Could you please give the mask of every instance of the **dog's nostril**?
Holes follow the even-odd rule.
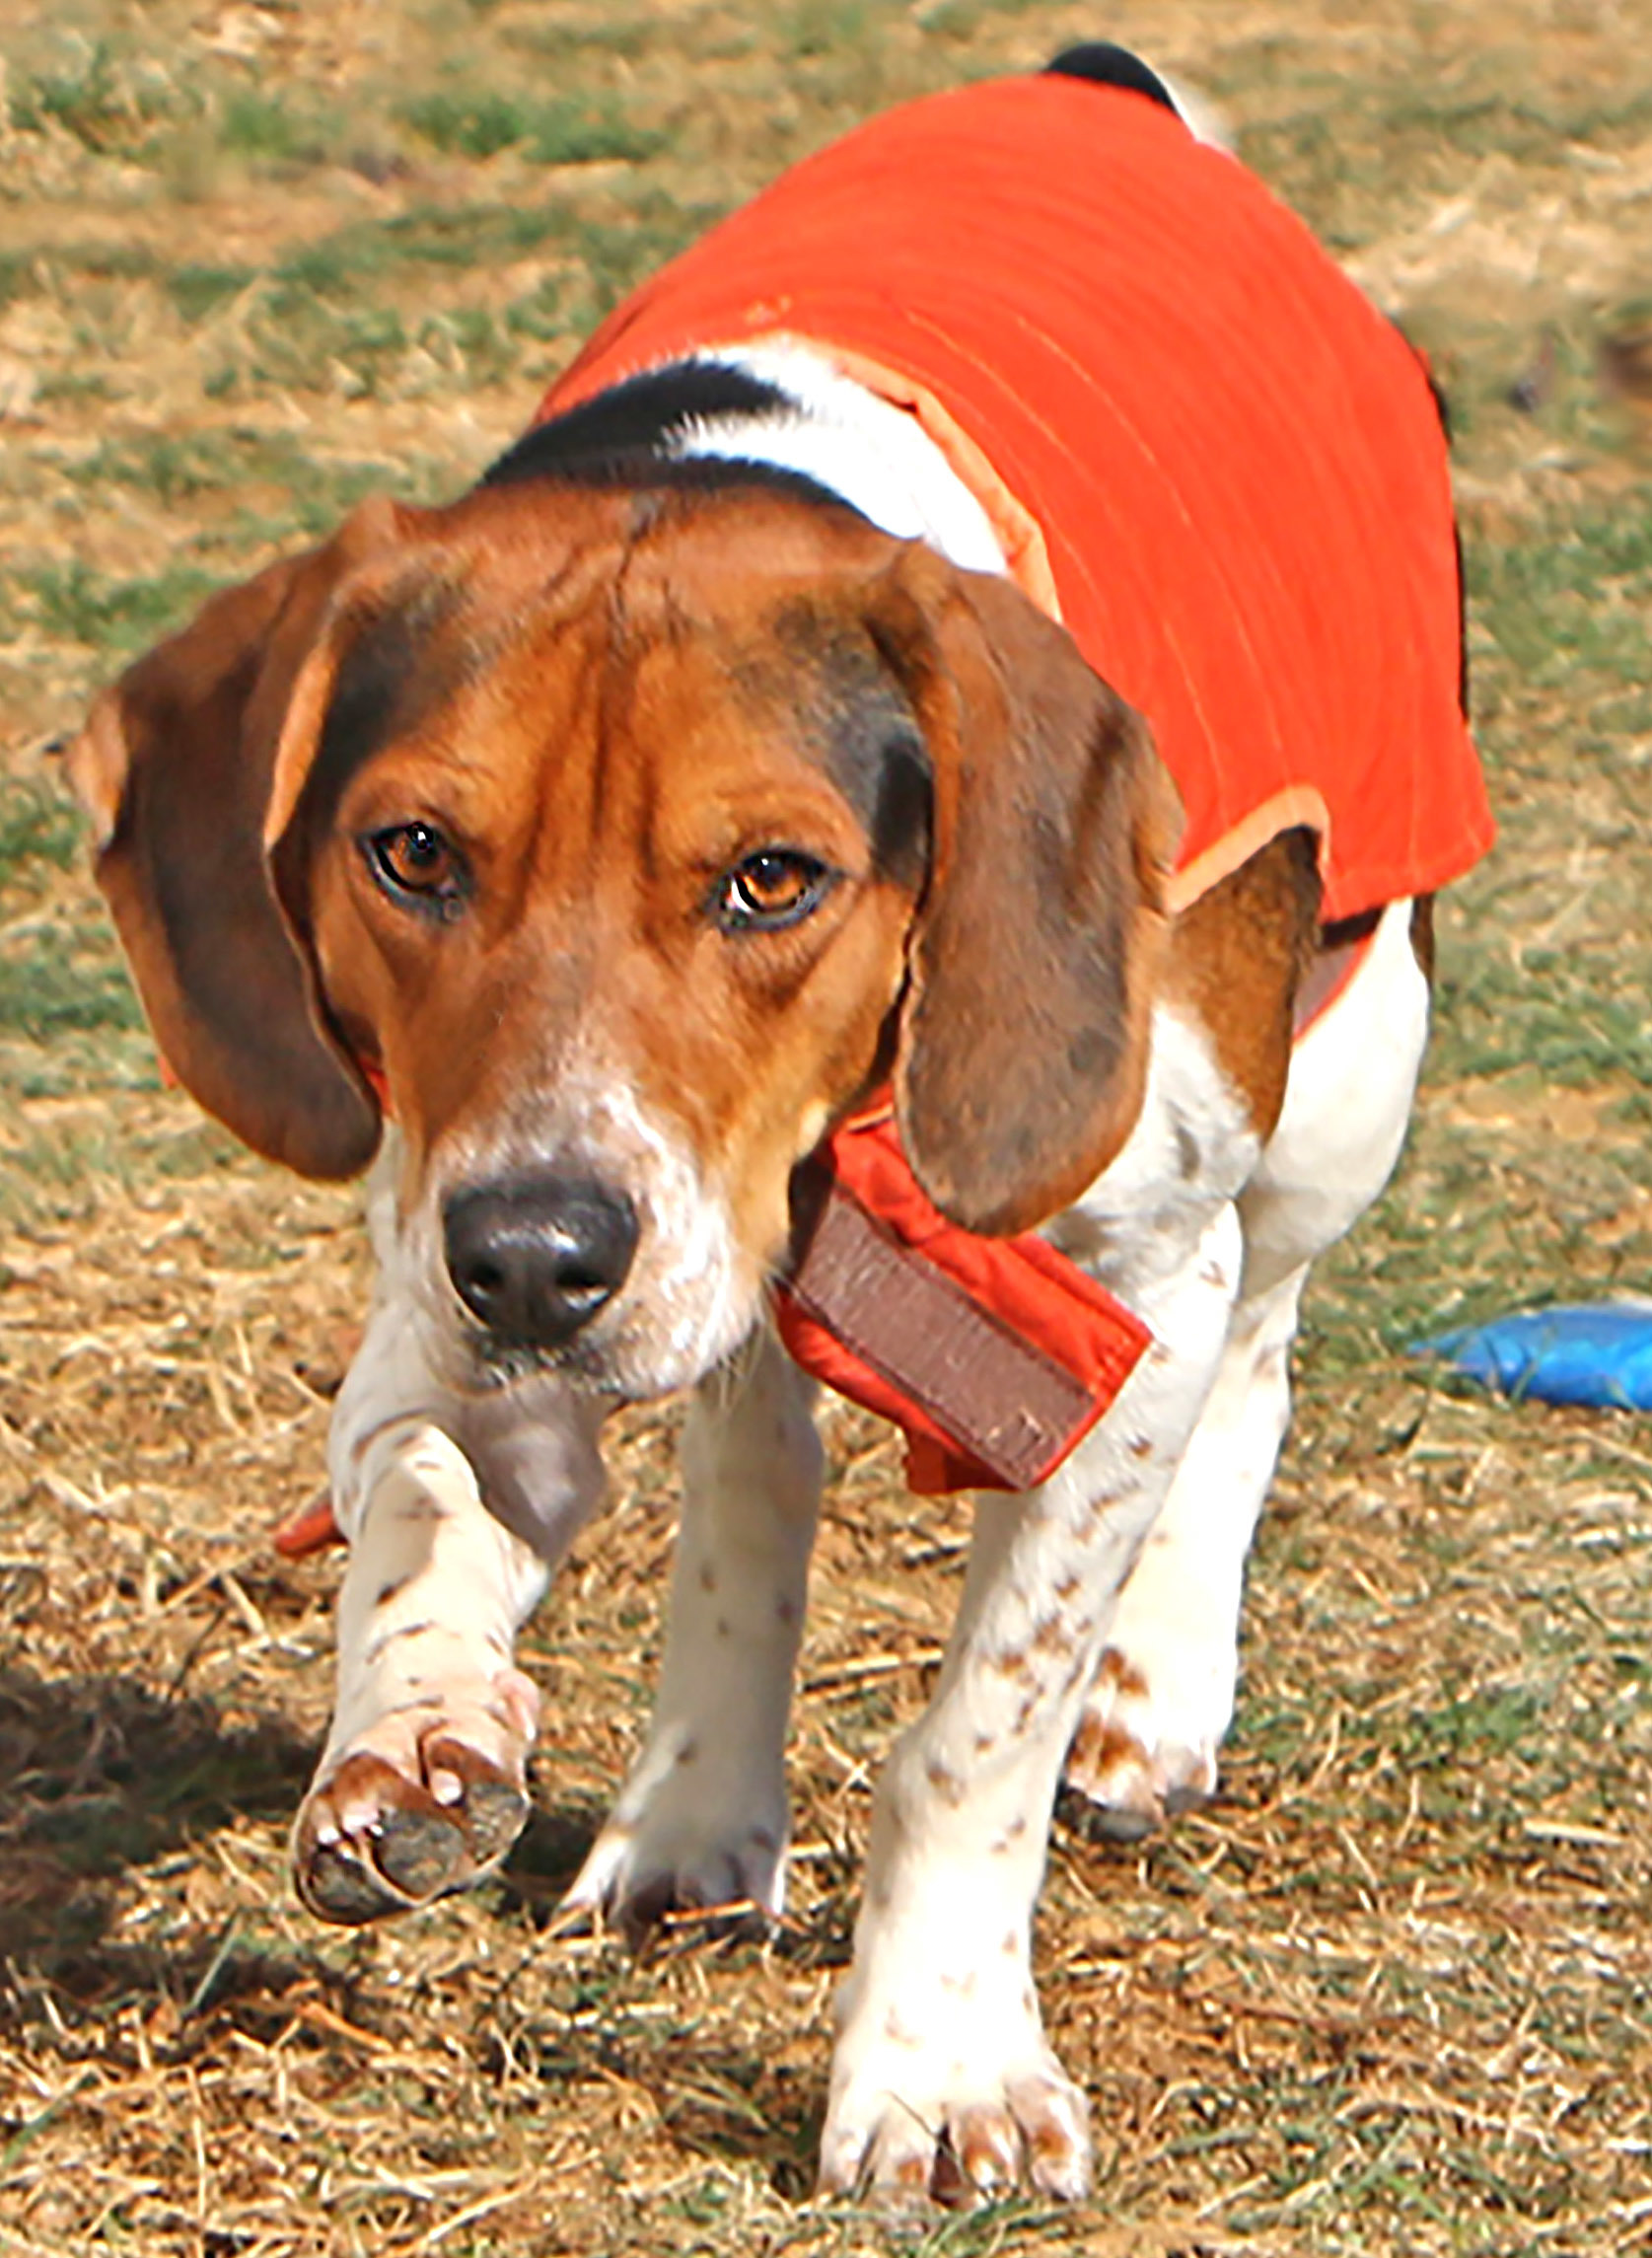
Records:
[[[591,1181],[536,1178],[481,1187],[454,1195],[443,1209],[446,1258],[454,1287],[469,1312],[497,1338],[524,1346],[558,1348],[593,1319],[625,1281],[639,1234],[634,1207],[628,1197]]]

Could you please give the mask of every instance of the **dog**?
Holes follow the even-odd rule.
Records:
[[[883,1772],[822,2141],[826,2190],[1084,2192],[1091,2167],[1086,2102],[1045,2042],[1030,1970],[1030,1929],[1060,1781],[1123,1835],[1211,1790],[1234,1701],[1243,1564],[1289,1416],[1288,1355],[1307,1268],[1378,1195],[1399,1156],[1428,1025],[1431,897],[1484,851],[1491,826],[1464,716],[1460,584],[1443,431],[1418,360],[1256,181],[1190,131],[1154,74],[1113,48],[1085,48],[1037,75],[940,96],[878,119],[785,177],[618,310],[480,486],[444,509],[364,502],[326,544],[222,593],[103,694],[69,756],[108,894],[163,1054],[201,1103],[260,1152],[316,1178],[370,1175],[377,1295],[331,1427],[331,1510],[346,1541],[335,1719],[294,1837],[299,1891],[323,1920],[358,1922],[425,1903],[495,1864],[522,1824],[538,1696],[512,1663],[513,1638],[602,1489],[600,1430],[612,1406],[691,1389],[668,1638],[652,1729],[570,1900],[635,1930],[675,1906],[782,1903],[787,1819],[782,1757],[823,1467],[802,1359],[908,1417],[919,1479],[983,1485],[958,1619],[931,1704]]]

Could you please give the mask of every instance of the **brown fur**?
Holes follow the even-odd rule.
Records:
[[[345,1176],[363,1168],[378,1142],[378,1109],[329,1025],[309,960],[282,915],[261,846],[276,747],[296,681],[341,579],[398,539],[400,515],[390,503],[370,503],[354,514],[325,546],[214,597],[188,627],[138,661],[100,700],[67,757],[69,773],[97,826],[100,873],[164,1056],[205,1106],[256,1148],[311,1176]]]
[[[1224,1074],[1244,1100],[1258,1134],[1265,1139],[1276,1124],[1283,1104],[1293,1037],[1293,1003],[1314,954],[1320,892],[1312,835],[1298,829],[1278,836],[1196,901],[1177,920],[1165,974],[1165,992],[1170,998],[1190,1004],[1208,1030]]]

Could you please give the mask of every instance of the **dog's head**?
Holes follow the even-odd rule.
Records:
[[[402,1223],[420,1248],[425,1319],[449,1368],[480,1380],[552,1359],[612,1393],[650,1394],[696,1376],[742,1339],[787,1247],[790,1175],[845,1111],[887,1076],[912,1169],[954,1219],[995,1233],[1031,1225],[1077,1194],[1118,1147],[1136,1112],[1178,803],[1140,722],[1088,669],[1068,637],[1007,583],[962,572],[849,514],[761,487],[642,495],[538,484],[481,491],[441,512],[366,504],[326,546],[219,596],[103,695],[69,759],[98,832],[99,869],[164,1054],[200,1101],[253,1147],[315,1177],[347,1177],[373,1155],[385,1091],[404,1138]]]

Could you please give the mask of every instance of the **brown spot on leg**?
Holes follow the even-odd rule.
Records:
[[[1032,1642],[1034,1650],[1061,1657],[1069,1656],[1074,1650],[1075,1639],[1072,1631],[1059,1613],[1053,1613],[1041,1620],[1034,1633]]]
[[[942,1802],[953,1808],[958,1807],[964,1799],[965,1789],[963,1782],[937,1759],[932,1759],[926,1764],[925,1776],[928,1783]]]
[[[1113,1693],[1125,1698],[1145,1698],[1150,1691],[1143,1673],[1115,1647],[1109,1646],[1103,1653],[1097,1666],[1094,1683],[1098,1693]]]
[[[1155,1782],[1151,1758],[1135,1737],[1114,1721],[1088,1710],[1081,1720],[1067,1755],[1062,1815],[1079,1832],[1117,1841],[1134,1841],[1163,1824],[1165,1814]]]
[[[1076,1785],[1098,1781],[1113,1765],[1132,1760],[1145,1760],[1145,1753],[1132,1735],[1112,1720],[1104,1720],[1088,1712],[1081,1721],[1072,1741],[1067,1768],[1068,1777]]]

